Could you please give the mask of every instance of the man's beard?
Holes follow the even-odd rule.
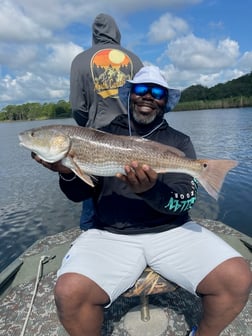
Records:
[[[147,125],[151,123],[156,119],[157,115],[157,114],[148,115],[140,114],[136,112],[135,111],[134,109],[132,113],[133,115],[133,117],[136,122],[140,124]]]

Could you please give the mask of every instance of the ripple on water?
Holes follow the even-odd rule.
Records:
[[[69,229],[67,228],[78,227],[79,223],[80,210],[81,204],[76,205],[67,200],[63,200],[61,204],[57,207],[52,206],[53,202],[49,196],[48,199],[38,206],[37,199],[34,204],[28,203],[25,199],[0,207],[0,234],[1,238],[0,261],[0,271],[21,254],[31,245],[37,240],[49,235],[51,235]]]

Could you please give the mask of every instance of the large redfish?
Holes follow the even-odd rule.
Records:
[[[140,165],[147,164],[158,173],[175,172],[188,174],[196,178],[210,195],[216,199],[223,183],[225,177],[229,170],[236,166],[237,162],[233,160],[219,160],[205,159],[193,160],[185,157],[184,153],[173,147],[165,145],[139,137],[121,136],[111,134],[94,129],[76,126],[60,125],[52,125],[31,129],[23,132],[19,134],[20,144],[21,145],[34,152],[43,160],[50,163],[62,160],[62,164],[70,169],[78,176],[91,186],[95,186],[90,176],[114,176],[118,173],[124,173],[124,166],[136,160]]]

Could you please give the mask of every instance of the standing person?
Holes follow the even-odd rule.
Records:
[[[84,51],[75,57],[72,63],[70,79],[70,100],[73,116],[78,125],[96,128],[102,127],[110,123],[116,116],[126,112],[118,97],[118,88],[124,84],[126,80],[132,79],[135,74],[143,65],[139,58],[135,54],[121,46],[121,34],[117,25],[112,17],[106,14],[99,14],[95,19],[92,26],[92,36],[93,40],[92,47]],[[92,227],[92,222],[93,212],[92,201],[89,199],[84,202],[80,222],[81,229],[85,230]]]
[[[197,181],[191,176],[181,173],[171,173],[157,174],[149,165],[141,165],[135,161],[125,165],[125,174],[118,174],[114,177],[98,177],[94,189],[86,184],[67,168],[58,163],[52,164],[42,163],[50,169],[60,172],[60,187],[69,199],[76,202],[92,197],[94,201],[94,228],[82,233],[74,243],[64,259],[59,271],[54,293],[60,321],[71,336],[99,336],[101,332],[104,307],[108,307],[123,293],[132,287],[147,265],[162,276],[201,298],[203,307],[203,315],[199,325],[190,332],[190,336],[218,336],[241,311],[247,302],[252,282],[251,272],[247,263],[240,254],[221,239],[197,223],[191,220],[188,211],[197,198]],[[195,159],[194,148],[189,137],[169,126],[163,116],[175,105],[179,98],[177,91],[170,89],[157,67],[142,67],[137,74],[120,89],[120,95],[123,102],[129,102],[128,111],[129,115],[120,115],[102,130],[115,134],[139,136],[172,146],[184,152],[187,157]]]

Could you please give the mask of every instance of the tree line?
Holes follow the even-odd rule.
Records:
[[[180,101],[174,111],[180,111],[223,108],[244,107],[252,107],[252,72],[248,74],[222,84],[218,84],[211,88],[208,88],[201,85],[193,85],[182,91]],[[42,104],[38,103],[27,103],[19,105],[8,105],[0,111],[0,121],[13,121],[24,120],[47,119],[69,118],[72,116],[70,103],[60,99],[57,103],[46,103]]]
[[[177,110],[207,109],[216,108],[250,107],[252,106],[252,72],[248,74],[227,82],[223,84],[218,84],[213,87],[209,88],[205,87],[201,85],[193,85],[186,89],[182,92],[180,102],[177,107]]]
[[[69,102],[62,100],[60,100],[56,103],[46,103],[42,104],[38,103],[27,103],[20,105],[9,105],[3,108],[0,113],[0,121],[12,121],[29,120],[48,119],[52,119],[67,118],[71,117],[71,110]]]

